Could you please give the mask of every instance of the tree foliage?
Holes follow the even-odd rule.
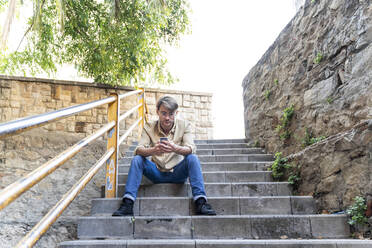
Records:
[[[171,83],[173,79],[166,67],[166,60],[163,47],[168,44],[172,45],[176,43],[181,35],[187,31],[189,22],[188,17],[188,6],[186,0],[78,0],[34,0],[34,16],[28,20],[29,27],[25,35],[27,43],[16,51],[6,55],[3,53],[0,59],[0,72],[12,75],[21,72],[25,75],[29,74],[33,75],[43,71],[50,73],[56,72],[57,65],[66,63],[74,65],[82,75],[92,78],[97,82],[106,83],[114,85],[128,85],[132,83],[136,84],[150,78],[159,83]]]

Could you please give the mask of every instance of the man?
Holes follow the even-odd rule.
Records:
[[[134,157],[132,160],[127,179],[125,192],[122,203],[118,210],[113,213],[113,216],[120,216],[133,215],[133,206],[143,174],[154,183],[184,183],[188,177],[191,185],[193,198],[196,208],[196,213],[202,215],[217,215],[209,204],[208,205],[204,187],[204,183],[199,160],[195,154],[196,147],[193,141],[191,124],[184,120],[176,118],[178,105],[175,99],[168,96],[164,96],[157,101],[157,110],[158,120],[147,124],[144,127],[140,141],[134,152]],[[151,156],[151,161],[145,158]]]

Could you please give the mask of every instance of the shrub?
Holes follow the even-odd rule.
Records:
[[[293,105],[291,105],[283,110],[283,114],[281,118],[280,119],[280,123],[275,129],[277,133],[278,133],[281,140],[285,140],[291,137],[291,133],[288,129],[289,124],[292,118],[294,113],[294,109]]]
[[[272,171],[272,177],[277,180],[281,180],[283,177],[287,168],[291,167],[290,166],[287,162],[288,161],[286,158],[282,158],[282,154],[281,152],[277,152],[276,154],[275,152],[275,160],[269,169],[269,171]]]
[[[354,204],[347,209],[346,212],[349,216],[349,218],[350,218],[348,222],[349,224],[354,226],[358,224],[363,225],[367,224],[368,219],[367,218],[365,215],[365,212],[367,208],[366,202],[364,198],[360,196],[356,196],[354,199]]]

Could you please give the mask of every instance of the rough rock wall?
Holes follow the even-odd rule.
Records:
[[[243,84],[243,90],[246,137],[250,139],[258,145],[264,145],[268,151],[273,153],[280,151],[287,155],[298,152],[304,148],[303,144],[306,140],[306,133],[314,138],[322,136],[328,137],[351,129],[355,125],[372,118],[372,9],[370,0],[307,0],[304,5],[281,33],[277,39],[244,79]],[[328,193],[313,192],[319,199],[319,208],[328,209],[345,208],[342,202],[336,207],[329,201],[324,200]],[[341,153],[327,154],[328,163],[321,164],[317,159],[318,166],[329,167],[339,166]],[[354,185],[353,196],[358,193],[365,193],[372,194],[372,189],[362,190],[361,185],[367,185],[363,180],[359,185]],[[284,110],[292,106],[294,111],[293,116],[285,126]],[[314,173],[322,183],[328,176],[320,175],[314,166],[308,174]],[[372,164],[363,164],[361,173],[366,174],[371,172],[366,168]],[[338,189],[334,189],[333,195],[340,195]],[[302,166],[307,168],[309,164],[304,160]],[[353,176],[346,173],[344,176],[349,178]],[[360,163],[368,163],[367,158]],[[311,192],[306,189],[303,193]]]
[[[297,153],[290,155],[289,158],[290,163],[302,165],[301,176],[302,182],[298,190],[305,195],[314,195],[316,199],[319,211],[337,212],[345,207],[353,204],[353,198],[358,195],[372,197],[372,119],[358,124],[348,131],[333,135],[322,141],[314,144]]]

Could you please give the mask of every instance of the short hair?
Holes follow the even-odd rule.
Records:
[[[156,105],[157,109],[158,110],[159,110],[161,105],[165,105],[163,106],[171,111],[174,111],[178,109],[178,104],[176,100],[173,97],[169,96],[162,96],[158,101]]]

